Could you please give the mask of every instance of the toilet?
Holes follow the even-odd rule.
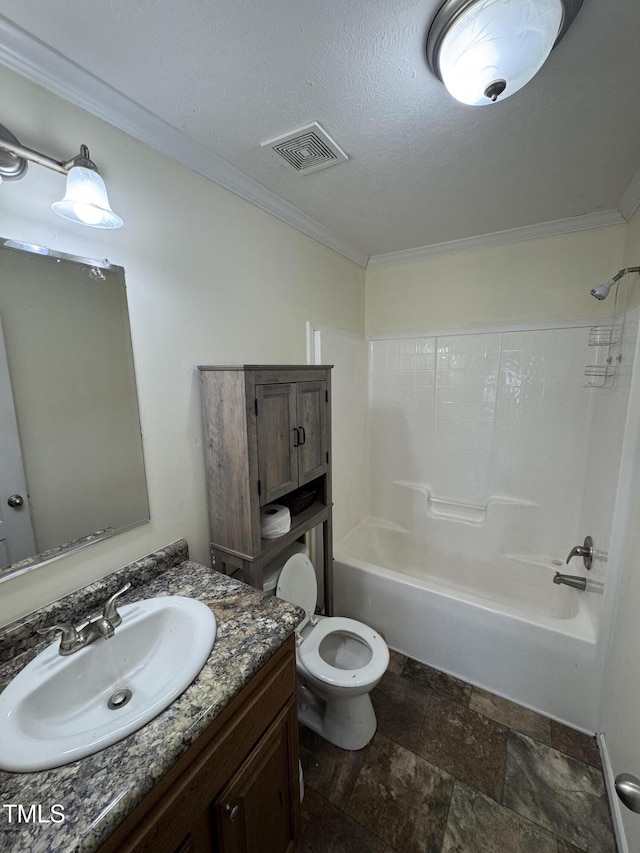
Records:
[[[375,734],[377,723],[369,693],[377,684],[389,665],[389,652],[386,643],[378,633],[361,622],[347,618],[314,615],[317,602],[317,584],[316,575],[305,544],[295,543],[264,569],[264,589],[304,609],[306,616],[296,631],[296,666],[298,674],[298,715],[301,722],[338,747],[348,750],[358,750],[367,745]]]

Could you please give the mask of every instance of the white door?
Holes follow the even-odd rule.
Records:
[[[0,323],[0,570],[37,552],[32,524],[13,398],[1,322]]]
[[[626,473],[631,482],[631,499],[626,510],[627,537],[623,552],[624,557],[618,608],[615,614],[605,676],[600,727],[604,734],[614,777],[621,773],[627,773],[640,778],[640,632],[640,526],[637,521],[640,516],[640,447],[637,409],[640,400],[637,396],[635,418],[631,415],[630,420],[635,420],[636,438],[633,459]],[[620,843],[620,853],[633,853],[640,850],[640,814],[629,810],[622,803],[618,804],[626,838],[626,844]],[[637,356],[634,371],[640,369],[640,356]],[[640,376],[637,381],[640,386]]]

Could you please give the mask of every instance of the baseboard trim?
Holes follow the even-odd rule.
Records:
[[[615,779],[613,769],[607,747],[604,733],[598,733],[596,737],[602,761],[603,771],[608,797],[618,851],[618,853],[631,853],[630,849],[627,842],[622,817],[621,806],[620,801],[615,791],[614,780]]]

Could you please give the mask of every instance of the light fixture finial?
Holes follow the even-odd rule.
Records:
[[[427,58],[432,69],[455,99],[468,105],[483,105],[509,97],[531,80],[543,65],[552,49],[562,37],[582,5],[582,0],[445,0],[436,15],[430,28],[427,40]]]

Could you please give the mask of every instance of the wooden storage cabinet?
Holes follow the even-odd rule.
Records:
[[[286,643],[189,749],[176,765],[102,846],[97,853],[293,853],[298,839],[300,823],[294,641],[291,637]]]
[[[260,506],[269,503],[325,474],[329,464],[327,411],[328,391],[326,380],[256,385],[256,423],[258,450],[258,489]]]
[[[263,586],[262,567],[310,529],[322,524],[323,562],[325,613],[332,616],[332,562],[331,449],[331,375],[329,366],[269,366],[245,365],[236,367],[220,366],[200,366],[211,551],[218,570],[230,573],[240,568],[246,580],[258,588]],[[314,505],[292,518],[292,531],[276,539],[262,539],[260,531],[260,507],[278,501],[308,483],[316,487],[317,493]]]

